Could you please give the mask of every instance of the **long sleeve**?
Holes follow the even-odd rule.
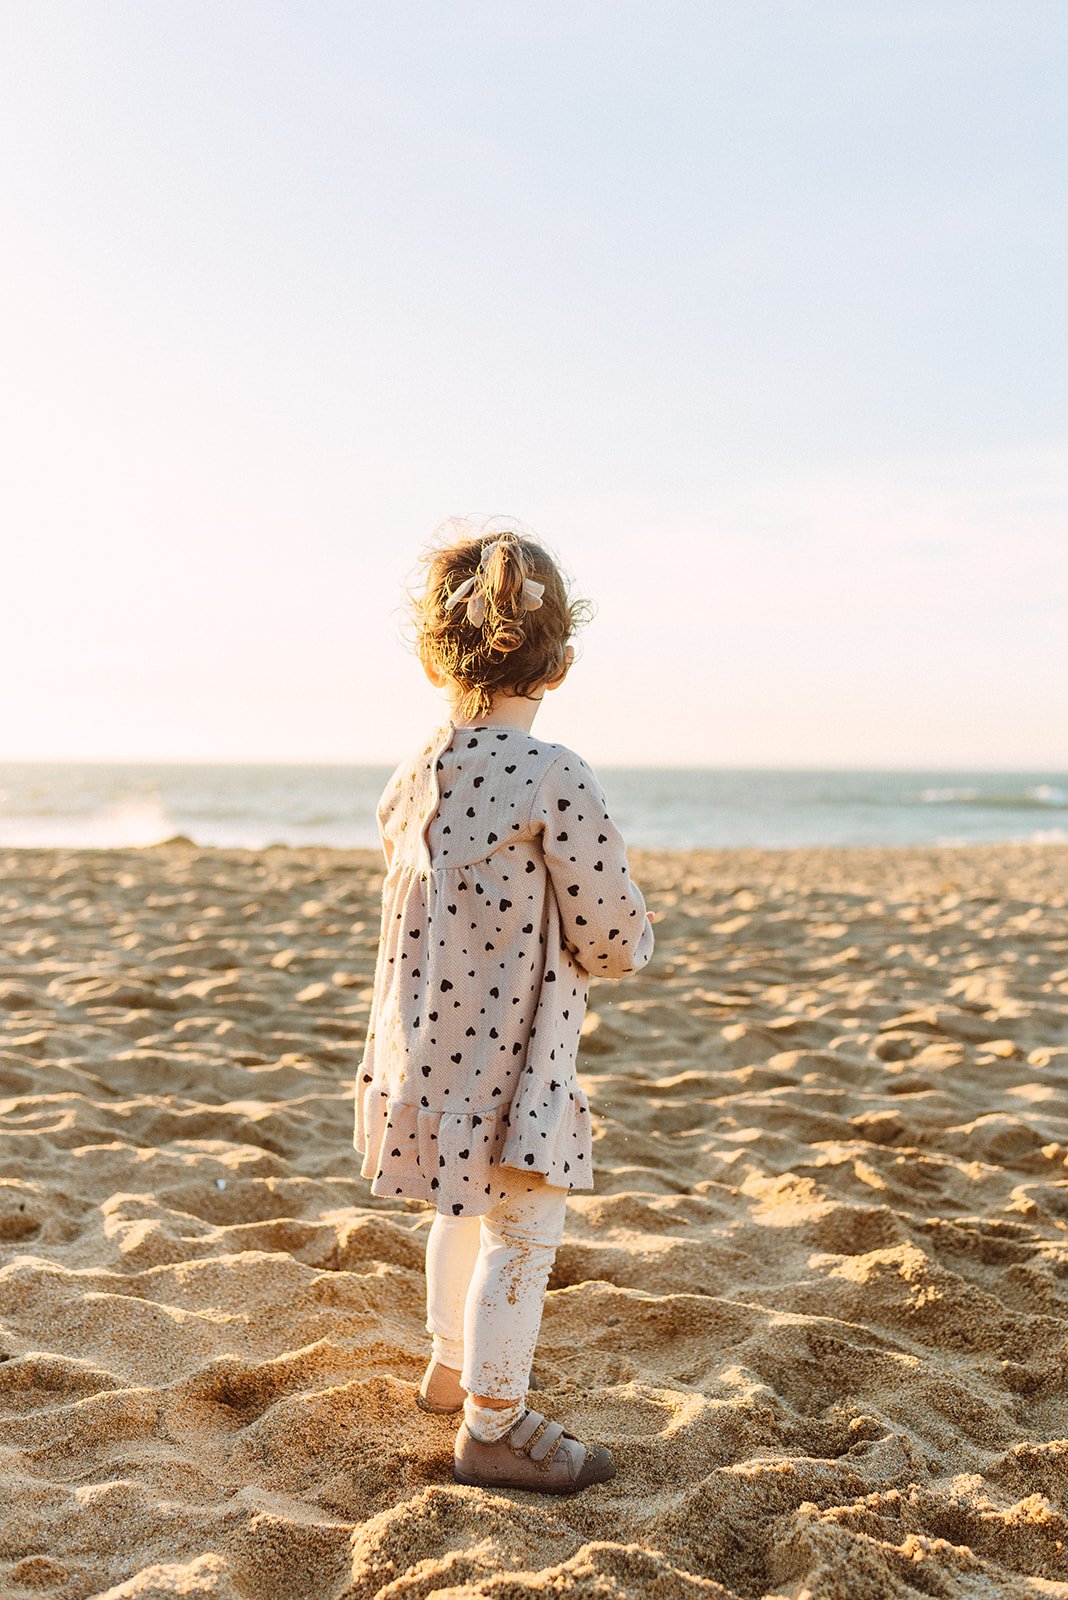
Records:
[[[653,930],[641,892],[630,876],[625,843],[610,815],[603,789],[590,764],[569,750],[564,752],[546,769],[536,789],[531,810],[531,827],[538,833],[561,917],[563,939],[574,959],[592,977],[619,979],[642,968],[653,954]]]
[[[386,831],[385,820],[387,809],[386,803],[388,791],[384,791],[376,808],[376,817],[378,832],[386,870],[388,872],[393,852],[393,844]]]

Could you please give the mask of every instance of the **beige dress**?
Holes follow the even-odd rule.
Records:
[[[415,757],[402,761],[388,780],[376,811],[386,863],[379,944],[365,1051],[356,1083],[354,1143],[373,1194],[424,1199],[445,1215],[483,1215],[506,1193],[495,1169],[501,1165],[544,1175],[549,1183],[575,1189],[593,1188],[589,1102],[576,1080],[576,1057],[591,975],[616,980],[645,966],[653,951],[653,930],[642,894],[630,877],[624,840],[610,817],[602,788],[592,768],[571,749],[512,727],[444,723]]]

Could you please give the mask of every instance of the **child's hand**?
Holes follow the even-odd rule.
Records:
[[[647,911],[647,916],[649,921],[655,921],[657,917],[657,913],[654,911]]]

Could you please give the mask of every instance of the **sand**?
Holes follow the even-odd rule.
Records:
[[[451,1482],[452,1421],[425,1416],[412,1401],[427,1355],[421,1257],[431,1213],[418,1202],[371,1201],[351,1144],[353,1082],[366,1027],[377,932],[381,858],[369,852],[203,850],[178,842],[140,851],[0,851],[0,1483],[2,1596],[201,1596],[288,1600],[653,1596],[653,1600],[1068,1596],[1068,846],[631,853],[631,869],[660,917],[654,961],[636,979],[593,985],[579,1072],[594,1105],[597,1191],[572,1196],[535,1360],[538,1408],[615,1450],[619,1476],[573,1499],[477,1491]]]

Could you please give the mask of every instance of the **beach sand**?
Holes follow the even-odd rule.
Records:
[[[618,1477],[572,1499],[477,1491],[451,1482],[452,1421],[425,1416],[412,1400],[428,1354],[421,1259],[431,1213],[417,1202],[371,1201],[351,1144],[353,1087],[367,1020],[379,917],[380,856],[368,852],[203,850],[178,842],[139,851],[0,851],[0,1483],[2,1596],[201,1596],[288,1600],[653,1596],[653,1600],[1068,1596],[1068,845],[629,853],[633,875],[660,918],[650,967],[621,984],[593,983],[579,1072],[594,1106],[596,1191],[572,1195],[535,1359],[536,1407],[616,1452]]]

